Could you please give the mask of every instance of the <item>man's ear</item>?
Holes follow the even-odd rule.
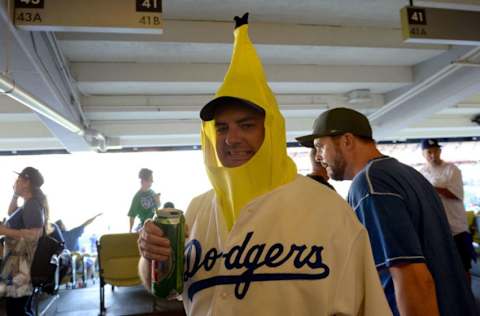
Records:
[[[355,144],[355,137],[353,134],[349,133],[345,133],[342,138],[342,142],[344,147],[349,150],[353,149]]]

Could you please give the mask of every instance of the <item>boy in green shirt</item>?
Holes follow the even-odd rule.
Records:
[[[130,223],[129,232],[132,232],[133,225],[136,217],[140,218],[140,225],[134,230],[137,230],[141,228],[146,220],[153,217],[157,208],[160,204],[160,193],[155,193],[151,188],[153,181],[153,174],[152,170],[146,168],[142,168],[139,173],[139,177],[141,180],[141,186],[140,190],[136,193],[132,201],[128,215],[130,218]]]

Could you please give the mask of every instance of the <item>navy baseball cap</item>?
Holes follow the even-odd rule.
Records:
[[[43,185],[44,181],[44,179],[40,172],[36,168],[30,167],[25,167],[20,173],[16,172],[19,176],[30,181],[32,185],[33,186],[39,188]]]
[[[428,149],[431,148],[441,148],[441,147],[436,139],[423,139],[421,143],[422,150]]]
[[[324,112],[315,120],[312,134],[295,138],[303,146],[313,148],[314,146],[313,142],[315,138],[326,136],[335,136],[347,133],[351,133],[354,135],[369,139],[373,139],[371,126],[366,116],[359,112],[348,108],[335,108]]]
[[[249,101],[240,98],[228,96],[223,96],[215,99],[206,104],[200,111],[200,118],[204,121],[210,121],[214,119],[215,113],[218,107],[221,106],[230,105],[247,107],[259,112],[260,113],[265,114],[264,109],[257,105]]]

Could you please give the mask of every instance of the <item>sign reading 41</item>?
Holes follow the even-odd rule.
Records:
[[[160,0],[136,0],[136,11],[139,12],[152,12],[161,13],[162,11],[162,1]]]

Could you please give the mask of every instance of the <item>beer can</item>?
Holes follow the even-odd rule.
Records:
[[[185,228],[185,219],[182,211],[174,209],[162,209],[157,211],[153,220],[156,225],[161,228],[165,236],[170,242],[171,251],[169,259],[167,262],[152,261],[151,271],[152,283],[152,293],[156,296],[162,298],[174,298],[183,292],[184,258]]]

